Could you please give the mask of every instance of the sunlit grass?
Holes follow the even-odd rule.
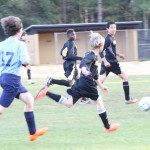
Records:
[[[25,121],[23,112],[23,108],[24,104],[18,100],[16,100],[5,114],[1,116],[0,123],[0,150],[30,150],[34,149],[39,150],[103,150],[150,150],[150,111],[143,112],[138,109],[138,104],[130,105],[124,105],[124,96],[122,86],[122,81],[116,76],[107,78],[105,84],[109,89],[109,93],[105,94],[101,93],[105,103],[109,118],[113,122],[117,122],[121,124],[120,130],[112,133],[107,133],[103,132],[103,126],[99,117],[96,112],[96,108],[94,104],[86,105],[82,105],[78,103],[71,108],[67,108],[58,104],[54,102],[50,99],[46,97],[40,100],[35,102],[35,116],[37,124],[37,127],[42,127],[47,126],[50,130],[43,136],[36,140],[38,141],[32,142],[28,141],[28,134],[27,127]],[[144,96],[150,96],[150,80],[149,76],[129,76],[130,83],[131,97],[139,99]],[[36,79],[36,84],[32,85],[27,85],[25,78],[23,82],[25,86],[29,89],[34,96],[38,91],[45,83],[45,79]],[[54,92],[65,95],[66,87],[54,85],[48,89]]]

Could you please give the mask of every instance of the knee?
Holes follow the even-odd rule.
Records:
[[[33,98],[29,98],[31,99],[27,101],[26,105],[26,109],[29,110],[33,110],[34,106],[34,98],[32,97]]]
[[[73,101],[71,100],[66,100],[65,105],[66,106],[69,108],[73,106]]]
[[[123,82],[127,82],[128,80],[128,75],[124,74],[121,78],[122,78]]]
[[[0,106],[0,115],[2,115],[6,109],[7,108],[5,108],[2,106]]]
[[[100,107],[102,108],[97,108],[97,113],[100,114],[106,112],[106,111],[105,107]]]
[[[125,81],[123,82],[127,82],[128,80],[128,76],[126,75],[123,80]]]

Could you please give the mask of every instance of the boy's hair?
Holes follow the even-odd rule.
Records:
[[[22,36],[21,34],[20,40],[26,42],[26,35],[27,35],[26,31],[23,31]]]
[[[9,36],[13,36],[14,35],[18,32],[19,32],[21,28],[23,28],[22,22],[20,18],[19,17],[11,16],[7,16],[9,17],[5,17],[1,19],[1,25],[4,31],[5,35],[9,37]]]
[[[23,31],[22,36],[25,36],[27,34],[26,31]]]
[[[107,21],[106,28],[109,28],[111,24],[115,24],[116,26],[116,23],[112,21],[108,22]]]
[[[101,42],[102,44],[103,38],[99,33],[91,33],[90,36],[90,42],[89,42],[91,47],[93,50],[100,47]]]
[[[73,29],[69,29],[66,31],[67,35],[68,36],[74,32],[76,31]]]

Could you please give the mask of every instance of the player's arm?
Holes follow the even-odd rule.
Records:
[[[96,81],[95,79],[95,81],[96,83],[103,92],[108,93],[108,88],[105,86],[103,84],[100,80],[99,76]]]
[[[104,63],[105,67],[110,67],[110,64],[106,59],[104,55],[104,51],[106,51],[106,47],[108,50],[110,47],[110,43],[112,42],[108,39],[106,39],[104,45],[104,47],[100,53],[99,53],[101,58]]]
[[[125,58],[124,54],[122,54],[118,52],[116,52],[116,55],[122,59],[126,59]]]
[[[88,66],[92,61],[93,63],[94,58],[93,55],[92,55],[89,53],[86,55],[85,56],[81,61],[80,66],[79,66],[81,69],[82,74],[84,74],[86,76],[90,75],[91,73]]]
[[[73,43],[69,43],[67,47],[68,48],[68,52],[66,57],[65,60],[82,60],[82,57],[76,56],[74,53],[74,47]]]
[[[82,57],[76,56],[69,56],[71,57],[66,57],[65,60],[82,60]]]

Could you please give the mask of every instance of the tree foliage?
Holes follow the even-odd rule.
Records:
[[[23,21],[24,27],[26,27],[33,24],[48,24],[69,23],[81,23],[94,22],[98,22],[98,0],[44,0],[0,0],[0,18],[2,18],[9,15],[14,15],[20,17]],[[101,0],[102,4],[102,11],[101,9],[102,14],[103,22],[110,21],[110,20],[117,21],[128,21],[141,20],[144,22],[143,27],[145,28],[149,28],[150,18],[150,0],[112,0],[114,1],[106,0]]]

